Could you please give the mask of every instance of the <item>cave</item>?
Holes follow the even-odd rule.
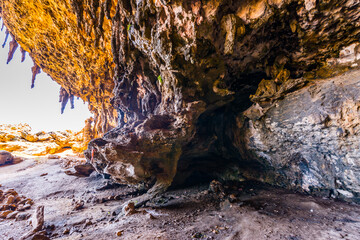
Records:
[[[0,0],[0,14],[7,32],[11,37],[8,63],[19,46],[22,52],[27,52],[34,62],[32,88],[40,69],[61,85],[60,98],[62,113],[69,101],[72,108],[75,96],[89,104],[89,109],[95,116],[85,124],[81,146],[71,143],[78,140],[64,140],[67,136],[56,133],[49,134],[62,150],[75,150],[85,157],[70,175],[75,176],[86,175],[90,181],[78,183],[87,188],[93,188],[103,182],[102,191],[126,191],[110,198],[96,202],[102,204],[109,201],[123,200],[116,210],[114,206],[112,222],[139,213],[139,208],[161,205],[168,210],[180,209],[185,204],[177,201],[179,191],[189,188],[207,203],[217,204],[229,217],[238,215],[228,209],[234,205],[248,207],[272,216],[286,215],[290,204],[298,206],[291,214],[301,216],[307,211],[325,214],[325,206],[333,205],[335,210],[328,215],[337,214],[340,207],[355,212],[350,218],[345,211],[341,221],[353,224],[354,229],[360,229],[358,218],[360,198],[360,153],[358,148],[360,141],[360,82],[360,2],[352,0],[326,1],[304,0],[195,0],[172,1],[158,0],[65,0]],[[249,237],[244,230],[235,230],[230,233],[218,227],[207,234],[191,229],[182,235],[180,228],[171,236],[169,228],[165,234],[148,232],[150,239],[178,239],[182,236],[203,239],[266,239],[262,237]],[[90,234],[80,230],[57,232],[57,237],[83,235],[88,239],[95,236],[93,223],[86,219],[84,228],[93,228]],[[287,231],[285,239],[305,239],[310,237],[305,232]],[[118,230],[117,235],[133,239],[147,233]],[[47,228],[45,235],[38,229],[26,237],[38,235],[56,239]],[[150,220],[162,217],[150,211],[143,210]],[[85,201],[75,201],[75,212],[84,208]],[[44,207],[38,206],[35,213],[44,216]],[[315,215],[303,217],[310,221],[318,221]],[[281,234],[277,233],[267,239],[279,239]],[[326,235],[325,239],[337,239],[336,235]],[[29,134],[22,139],[32,139],[37,136]],[[246,195],[240,202],[240,190]],[[356,237],[349,229],[349,238]],[[291,195],[287,204],[286,194]],[[342,230],[335,230],[342,236]]]

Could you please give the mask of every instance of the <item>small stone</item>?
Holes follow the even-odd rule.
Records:
[[[74,210],[79,210],[83,208],[84,207],[84,203],[85,203],[83,200],[79,200],[75,202]]]
[[[25,210],[32,208],[31,207],[31,205],[29,204],[25,204],[23,208]]]
[[[13,211],[12,213],[8,214],[6,218],[8,219],[12,219],[16,218],[16,217],[19,212],[17,211]]]
[[[76,170],[77,176],[83,176],[87,177],[95,170],[93,166],[89,163],[85,163],[87,164],[78,165],[73,168]]]
[[[134,202],[130,202],[125,206],[124,211],[125,209],[125,215],[128,216],[134,214],[138,212],[135,208],[135,206]]]
[[[9,210],[5,210],[5,211],[0,212],[0,218],[6,218],[9,214],[13,212],[14,211]]]
[[[12,195],[8,196],[6,200],[3,202],[8,205],[14,203],[15,199],[16,198]]]
[[[203,234],[199,232],[198,232],[194,234],[193,234],[192,238],[202,238],[203,236]]]
[[[29,213],[18,213],[16,216],[16,220],[19,221],[26,220],[30,218],[31,216],[31,214]]]
[[[89,226],[93,224],[91,220],[87,219],[84,224],[83,228],[87,228],[85,227]]]
[[[156,217],[149,213],[145,216],[149,219],[153,219],[151,220],[156,219]]]
[[[70,233],[70,229],[69,228],[65,228],[63,232],[64,235],[66,235]]]
[[[119,231],[115,234],[118,236],[122,236],[123,235],[123,231]]]
[[[33,240],[50,240],[50,238],[42,234],[36,234],[30,239]]]

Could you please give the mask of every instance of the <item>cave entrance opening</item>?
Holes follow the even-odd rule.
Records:
[[[31,78],[32,74],[31,69],[34,63],[27,53],[25,60],[21,62],[22,55],[19,49],[15,52],[12,60],[7,64],[8,53],[10,49],[8,43],[12,41],[12,37],[8,36],[7,44],[0,48],[0,87],[1,91],[0,98],[1,105],[0,124],[14,124],[27,123],[31,126],[33,131],[61,131],[68,130],[79,131],[85,126],[85,120],[91,117],[87,104],[78,99],[74,100],[75,109],[71,109],[68,105],[63,115],[61,113],[59,99],[59,94],[60,86],[42,71],[37,77],[37,81],[34,88],[31,90]],[[5,28],[0,33],[0,40],[2,44],[6,39]]]

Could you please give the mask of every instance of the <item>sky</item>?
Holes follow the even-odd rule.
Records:
[[[60,111],[59,94],[60,86],[54,81],[44,72],[38,73],[35,83],[35,87],[31,90],[31,82],[32,74],[31,69],[33,62],[27,53],[25,62],[21,63],[21,53],[19,47],[17,50],[12,61],[8,64],[6,64],[9,47],[8,43],[12,40],[10,35],[5,48],[1,47],[5,38],[5,28],[0,34],[0,124],[28,123],[34,132],[40,131],[73,130],[80,131],[84,126],[84,121],[91,116],[87,104],[84,104],[82,100],[75,100],[75,108],[71,110],[69,101],[63,114]],[[2,23],[0,20],[0,28]]]

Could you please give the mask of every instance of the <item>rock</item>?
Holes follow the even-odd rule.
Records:
[[[32,134],[25,131],[21,132],[21,137],[25,139],[27,141],[31,142],[35,142],[39,141],[39,138],[35,135]]]
[[[284,185],[288,187],[306,192],[328,196],[330,192],[345,193],[338,196],[350,200],[359,199],[360,189],[360,164],[358,160],[360,153],[357,147],[360,143],[358,136],[360,132],[359,106],[360,98],[359,90],[360,82],[358,77],[360,73],[357,69],[341,76],[319,81],[290,94],[272,104],[261,118],[248,119],[246,125],[246,131],[238,135],[239,139],[245,137],[241,141],[246,143],[247,159],[253,159],[268,168],[273,168],[274,171],[264,172],[263,179],[272,184]],[[239,149],[244,147],[238,145]],[[340,192],[338,185],[342,188]]]
[[[69,175],[81,177],[86,177],[90,176],[91,173],[95,170],[93,166],[91,164],[87,163],[80,165],[75,165],[74,168],[75,172],[70,170],[65,171],[66,174]]]
[[[11,164],[14,160],[14,158],[11,153],[3,150],[0,150],[0,165],[9,164]]]
[[[87,219],[84,224],[83,227],[84,228],[88,227],[86,226],[91,226],[93,224],[91,220]]]
[[[18,210],[21,211],[23,211],[31,208],[31,204],[26,204],[21,207],[19,206]]]
[[[95,169],[94,168],[90,163],[85,163],[87,164],[77,165],[73,168],[76,170],[76,171],[78,175],[84,176],[88,177]]]
[[[12,213],[8,214],[6,218],[8,219],[12,219],[16,218],[18,213],[20,212],[16,211],[13,211]]]
[[[136,213],[138,213],[138,212],[135,208],[135,203],[133,202],[129,202],[124,208],[124,212],[126,216],[132,215]]]
[[[5,142],[0,144],[0,149],[1,149],[17,153],[18,152],[29,155],[37,156],[48,155],[48,154],[52,155],[56,153],[61,152],[66,148],[71,148],[74,153],[78,153],[82,152],[85,148],[83,144],[83,131],[77,132],[73,132],[69,130],[60,132],[61,131],[47,133],[43,131],[33,134],[30,126],[26,125],[26,127],[20,124],[6,125],[8,124],[0,124],[0,141]],[[50,156],[49,159],[51,159],[55,156]]]
[[[36,234],[30,239],[33,240],[50,240],[50,238],[44,235],[40,234]]]
[[[156,219],[156,217],[150,213],[146,214],[146,216],[147,218],[152,220]]]
[[[19,221],[21,221],[29,219],[31,216],[31,214],[29,213],[18,213],[16,216],[16,220]]]
[[[11,195],[7,197],[4,202],[5,204],[9,205],[13,203],[14,203],[15,199],[15,196],[13,195]]]
[[[214,193],[221,199],[223,199],[226,195],[224,187],[219,181],[215,180],[214,180],[210,183],[209,190],[213,193]]]
[[[74,204],[74,210],[79,210],[83,208],[85,203],[84,200],[77,200],[79,201],[75,201]]]
[[[1,211],[0,214],[0,218],[8,218],[6,217],[14,211],[11,210],[4,210],[6,211]]]
[[[44,206],[38,206],[35,211],[34,215],[32,217],[32,224],[33,228],[32,232],[37,232],[43,229],[44,221]]]

